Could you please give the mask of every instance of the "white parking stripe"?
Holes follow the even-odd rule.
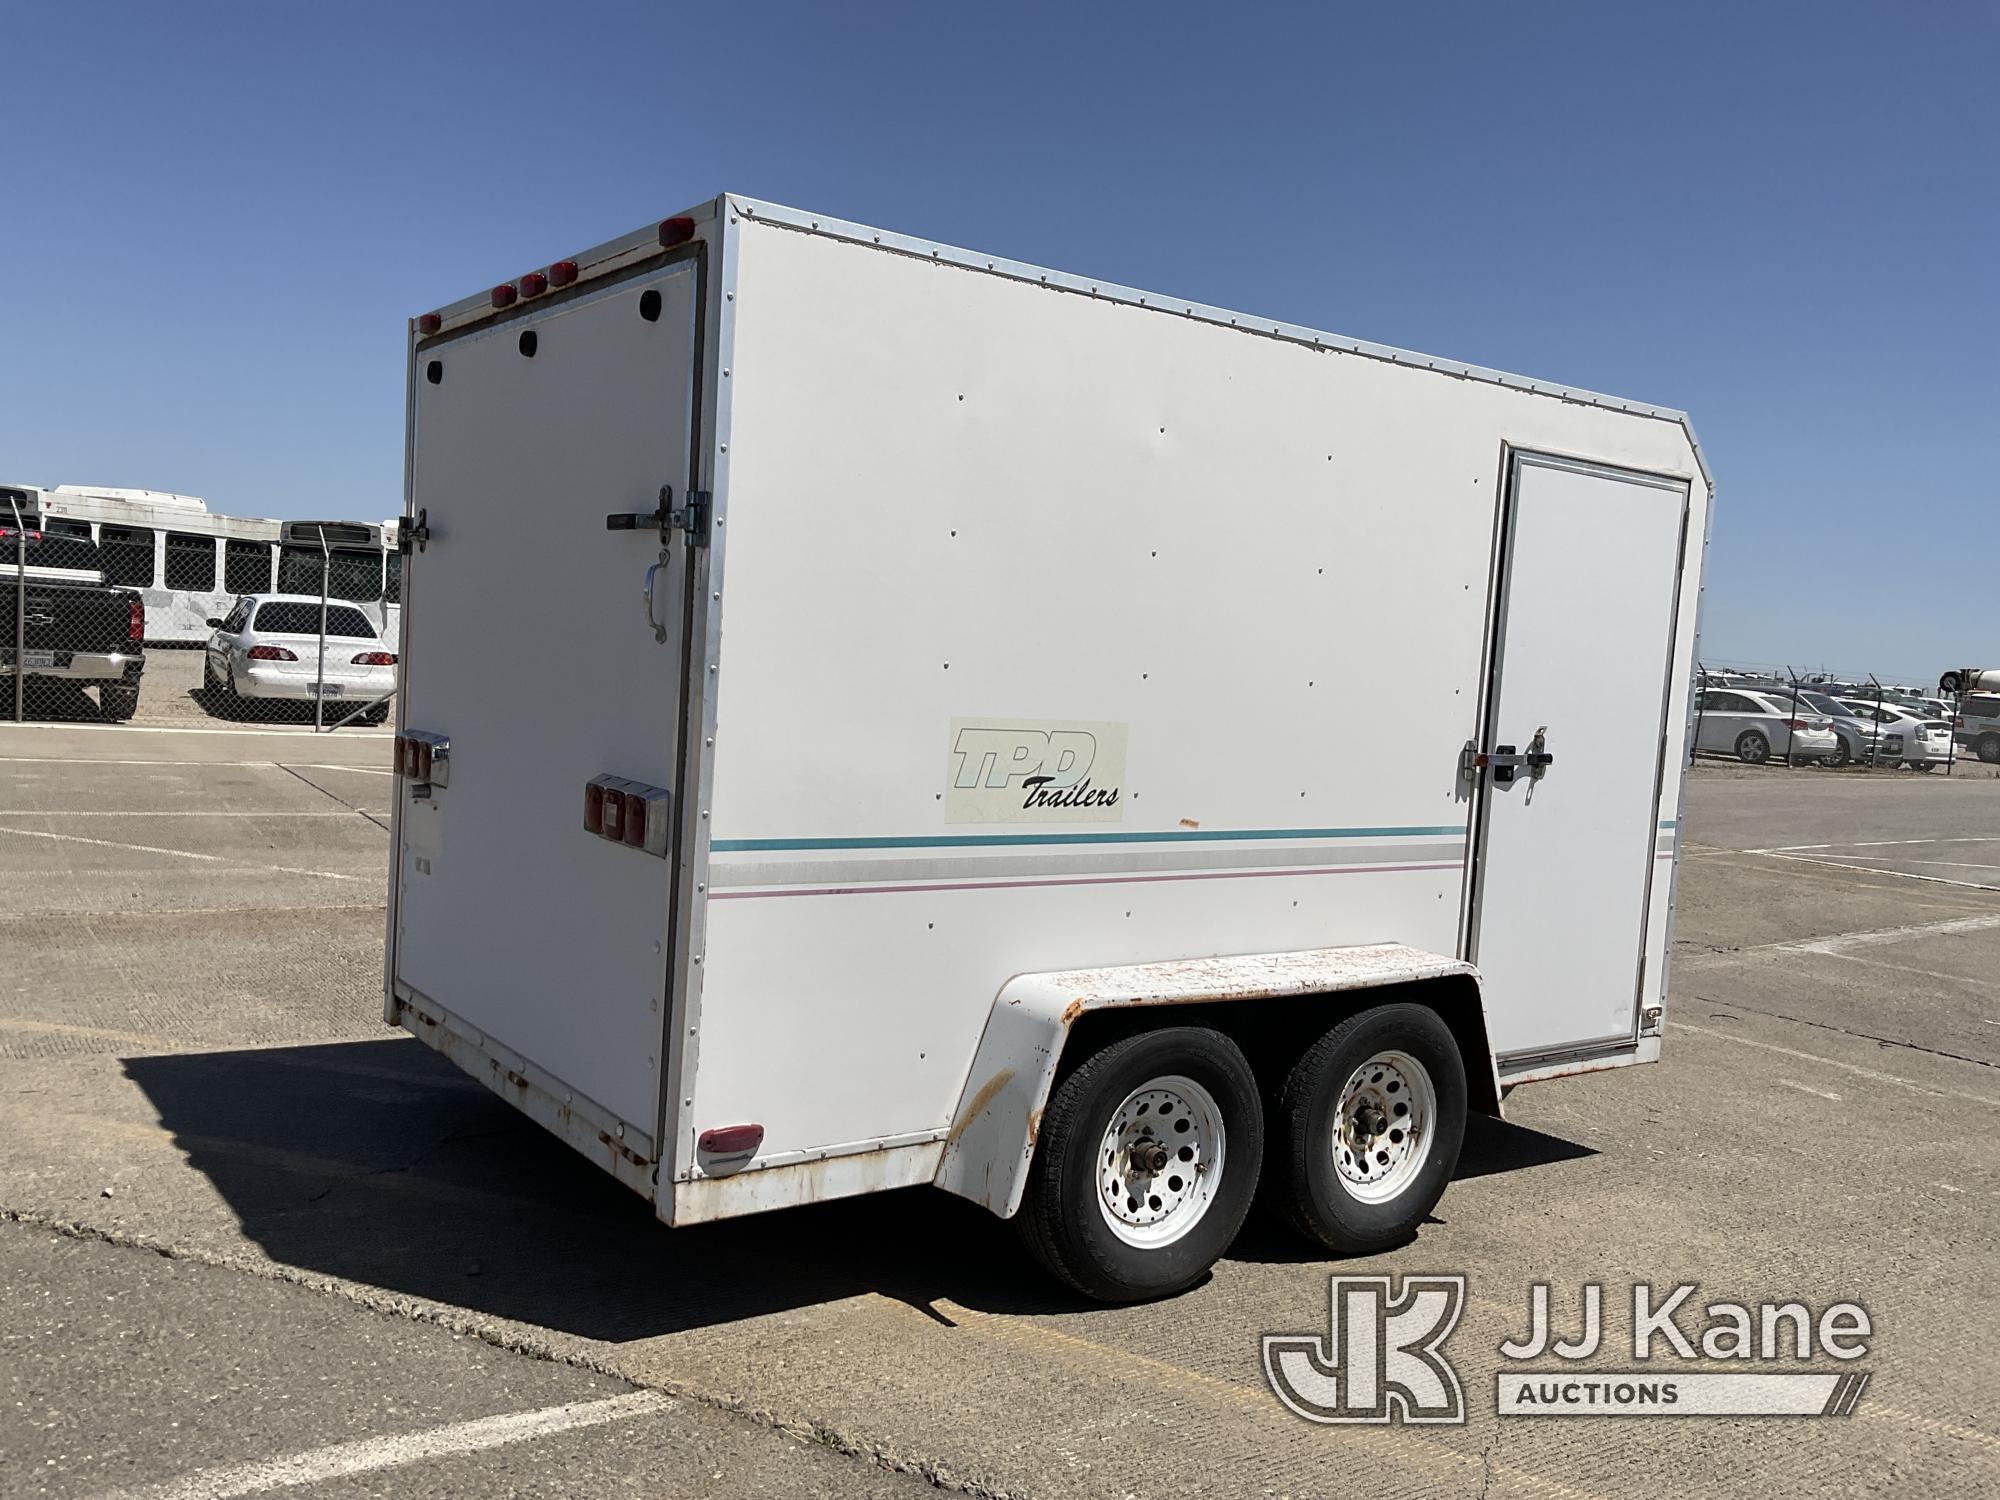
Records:
[[[160,1483],[108,1492],[100,1500],[220,1500],[404,1466],[434,1459],[499,1447],[671,1410],[674,1401],[657,1391],[638,1391],[602,1399],[470,1420],[406,1434],[335,1444],[275,1459],[200,1470]]]
[[[225,728],[185,727],[165,725],[99,724],[65,722],[0,723],[0,729],[67,732],[89,731],[130,735],[145,734],[220,735],[311,738],[330,731],[315,731],[309,727]],[[343,739],[392,739],[393,733],[387,730],[346,730],[339,731]]]
[[[255,768],[282,769],[287,764],[294,764],[304,769],[355,771],[371,774],[394,775],[393,768],[357,765],[280,762],[271,759],[241,760],[130,759],[94,758],[79,760],[75,757],[0,756],[0,764],[54,764],[68,766],[129,766],[170,767],[192,769],[225,768]]]
[[[1879,1083],[1895,1085],[1926,1096],[1959,1100],[2000,1109],[2000,1098],[1943,1088],[1936,1088],[1905,1078],[1776,1044],[1758,1041],[1735,1033],[1720,1031],[1680,1021],[1669,1021],[1667,1025],[1692,1033],[1770,1052],[1798,1060],[1813,1062]]]
[[[1843,848],[1865,848],[1933,844],[2000,842],[2000,835],[1990,836],[1959,836],[1867,841],[1852,841],[1835,844],[1814,844],[1795,846],[1774,846],[1770,848],[1750,849],[1741,852],[1756,854],[1774,854],[1819,851]]]
[[[1782,860],[1811,864],[1817,867],[1867,873],[1978,890],[2000,891],[2000,884],[1984,883],[1923,874],[1905,870],[1895,870],[1844,862],[1841,858],[1812,856],[1771,849],[1744,852]]]
[[[75,835],[11,828],[0,828],[0,835],[11,835],[165,855],[221,864],[233,867],[346,881],[354,881],[374,878],[293,867],[284,867],[230,859],[222,856],[177,849],[117,842]]]
[[[1773,952],[1802,951],[1838,955],[1851,949],[1905,941],[1919,937],[1971,932],[2000,927],[2000,914],[1989,914],[1835,934],[1819,938],[1790,940],[1761,944],[1741,951]]]

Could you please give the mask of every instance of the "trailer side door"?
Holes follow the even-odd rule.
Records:
[[[1503,1069],[1616,1048],[1637,1038],[1652,881],[1668,877],[1658,855],[1669,693],[1689,497],[1688,481],[1524,452],[1510,454],[1496,565],[1496,599],[1481,750],[1491,762],[1479,775],[1469,949],[1483,976],[1492,1042]],[[1552,758],[1540,766],[1522,762],[1539,753]]]

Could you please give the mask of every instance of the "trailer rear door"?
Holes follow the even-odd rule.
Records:
[[[1539,730],[1551,761],[1537,780],[1527,767],[1497,766],[1484,774],[1473,902],[1472,956],[1483,976],[1492,1043],[1504,1066],[1586,1053],[1635,1038],[1663,780],[1667,706],[1689,492],[1687,481],[1518,452],[1512,456],[1501,538],[1500,591],[1483,748],[1495,756],[1528,754]]]
[[[435,1008],[534,1066],[530,1075],[588,1118],[591,1107],[625,1125],[624,1142],[652,1154],[665,1028],[673,861],[585,831],[586,783],[604,774],[674,791],[678,784],[688,547],[676,539],[657,578],[652,617],[667,627],[662,641],[646,620],[641,583],[663,551],[657,528],[607,530],[607,514],[654,511],[663,485],[680,501],[690,480],[699,271],[690,259],[418,349],[413,387],[412,491],[430,540],[406,560],[402,726],[449,739],[449,781],[421,800],[402,782],[392,979]]]

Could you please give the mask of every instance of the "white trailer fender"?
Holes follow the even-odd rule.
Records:
[[[934,1185],[982,1204],[1001,1217],[1012,1217],[1021,1202],[1042,1116],[1070,1028],[1086,1012],[1119,1007],[1179,1005],[1317,995],[1456,977],[1470,978],[1474,995],[1482,993],[1477,972],[1468,962],[1394,943],[1024,974],[1007,981],[993,1003],[934,1176]],[[1490,1047],[1483,1047],[1484,1057],[1465,1059],[1475,1093],[1498,1103],[1499,1083]],[[1478,1024],[1480,1037],[1488,1035],[1482,997]],[[1477,1072],[1484,1072],[1490,1088],[1481,1090]]]

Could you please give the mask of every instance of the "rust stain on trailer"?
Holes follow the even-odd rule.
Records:
[[[994,1099],[1015,1077],[1015,1068],[1009,1067],[1000,1070],[977,1091],[946,1136],[946,1146],[955,1144],[974,1120],[990,1106]]]

